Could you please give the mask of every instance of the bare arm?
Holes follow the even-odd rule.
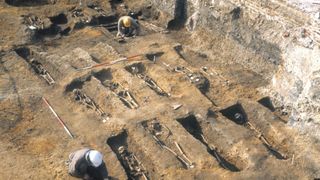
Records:
[[[122,24],[122,19],[120,18],[118,22],[118,31],[117,36],[121,36],[122,34],[121,28]]]

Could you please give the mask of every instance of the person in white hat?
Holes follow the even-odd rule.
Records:
[[[74,152],[69,155],[69,169],[68,171],[70,175],[75,177],[84,179],[85,180],[107,180],[108,178],[108,173],[106,169],[105,163],[103,161],[103,155],[98,151],[92,149],[84,148],[85,149],[78,150]]]
[[[123,16],[119,19],[118,24],[118,31],[117,36],[126,37],[139,35],[140,31],[140,26],[137,20],[132,18],[133,17],[127,16]]]

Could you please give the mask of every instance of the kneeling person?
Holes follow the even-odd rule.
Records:
[[[120,18],[118,22],[118,32],[117,36],[126,37],[139,35],[140,31],[140,24],[139,26],[138,21],[129,16],[124,16]]]
[[[106,169],[106,167],[103,161],[103,157],[101,153],[95,150],[85,148],[74,152],[69,155],[69,174],[72,176],[86,180],[104,180],[108,179],[108,173]]]

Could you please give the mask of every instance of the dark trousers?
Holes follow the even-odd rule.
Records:
[[[108,179],[108,173],[106,168],[105,163],[102,163],[99,167],[95,168],[96,167],[89,166],[87,169],[87,173],[90,177],[91,178],[85,180],[104,180]]]
[[[134,29],[129,27],[130,28],[124,27],[126,28],[121,28],[121,33],[125,35],[127,37],[135,35],[134,33]]]

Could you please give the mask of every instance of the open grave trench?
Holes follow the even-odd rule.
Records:
[[[156,82],[150,77],[146,74],[145,73],[146,69],[144,65],[141,63],[136,63],[131,65],[130,65],[125,68],[128,72],[132,73],[131,74],[136,76],[142,80],[153,90],[159,95],[162,96],[169,96],[169,94],[165,92],[162,88],[158,86]]]
[[[141,124],[146,132],[149,133],[159,146],[164,149],[171,153],[172,155],[176,157],[183,166],[183,167],[187,169],[191,169],[194,168],[194,164],[186,155],[177,141],[171,137],[169,136],[172,136],[172,131],[166,126],[162,124],[156,119],[151,119],[153,120],[143,121]]]
[[[247,128],[251,130],[256,134],[257,138],[259,138],[263,144],[269,151],[272,155],[274,155],[277,159],[284,160],[288,158],[287,156],[279,152],[279,150],[276,150],[270,142],[267,137],[250,122],[245,111],[241,105],[242,104],[236,104],[220,111],[222,114],[222,115],[226,117],[232,121],[239,125],[245,126]]]
[[[306,150],[301,146],[312,140],[304,142],[303,137],[287,126],[288,117],[284,109],[273,104],[272,98],[259,94],[257,88],[266,85],[272,73],[269,69],[276,68],[282,62],[278,58],[278,48],[261,40],[257,32],[251,43],[246,42],[247,35],[254,30],[244,27],[248,23],[243,18],[245,9],[228,4],[220,10],[226,13],[220,18],[213,17],[215,8],[209,18],[197,21],[197,14],[190,13],[197,9],[191,1],[181,0],[169,1],[165,4],[151,0],[147,2],[114,0],[103,2],[79,2],[69,5],[54,1],[33,1],[5,0],[8,7],[36,7],[40,9],[30,14],[23,10],[20,16],[21,24],[27,27],[30,36],[26,44],[13,46],[9,51],[3,52],[10,58],[18,58],[33,76],[30,81],[36,84],[45,84],[50,88],[40,91],[42,96],[46,96],[66,119],[67,125],[79,135],[72,143],[65,139],[61,142],[54,142],[71,151],[86,144],[105,151],[106,145],[112,149],[105,157],[105,161],[111,160],[114,154],[122,167],[111,167],[110,177],[124,172],[127,179],[209,179],[213,177],[234,178],[266,178],[268,173],[279,179],[289,177],[306,178],[317,178],[320,174],[318,160],[311,157],[320,154],[316,151],[317,146],[308,145]],[[139,19],[142,30],[141,35],[133,38],[117,39],[117,20],[123,15],[129,15]],[[45,14],[41,9],[56,4],[64,8]],[[202,27],[210,18],[214,18],[209,27],[217,30],[216,35]],[[25,120],[21,112],[17,121],[9,125],[12,130]],[[140,56],[131,62],[121,61],[111,64],[122,57]],[[9,69],[10,73],[23,73],[25,69],[21,68],[15,70]],[[49,119],[38,115],[32,122],[41,123],[40,119]],[[65,179],[69,176],[63,171],[57,178]],[[5,108],[9,101],[0,101],[0,105]],[[219,20],[224,21],[226,27],[216,24]],[[54,148],[52,151],[62,156],[61,152]],[[72,115],[77,113],[86,115],[82,117]],[[1,67],[9,66],[1,61]],[[106,141],[100,142],[102,137],[107,137]],[[90,142],[95,136],[100,139]],[[219,48],[219,41],[225,50]],[[210,11],[205,5],[204,12]],[[7,117],[11,111],[7,107]],[[63,168],[59,163],[55,168]],[[101,62],[106,65],[97,67]],[[264,20],[259,16],[260,24]],[[232,33],[227,36],[224,31]],[[18,84],[26,86],[27,82]],[[259,62],[265,62],[260,67]],[[71,109],[76,112],[66,112]],[[64,108],[67,104],[72,107]],[[77,142],[78,137],[82,142]]]
[[[99,79],[95,79],[97,75],[100,78],[108,78],[108,75],[107,77],[103,77],[104,74],[101,75],[93,73],[73,80],[71,83],[66,86],[65,91],[73,100],[79,103],[96,112],[99,117],[101,118],[102,122],[105,122],[110,118],[111,114],[106,112],[102,108],[94,99],[98,99],[96,98],[100,96],[105,96],[106,93],[102,91],[107,91],[107,89],[103,86],[102,85],[102,89],[96,89],[92,91],[91,89],[97,85],[99,81]],[[91,96],[95,93],[95,96],[91,97],[85,92],[89,92]],[[105,72],[102,69],[102,73]],[[98,101],[101,102],[101,100]]]
[[[174,142],[175,138],[165,142],[170,142],[171,145],[166,146],[163,144],[159,146],[146,128],[146,123],[150,121],[142,121],[135,125],[130,127],[126,130],[124,130],[118,133],[114,133],[112,136],[107,139],[107,143],[111,148],[113,152],[117,155],[118,159],[121,163],[126,172],[129,179],[157,179],[164,175],[170,167],[174,167],[180,169],[185,169],[194,168],[192,163],[192,167],[187,167],[185,163],[186,159],[191,160],[186,157],[189,152],[185,153],[184,150],[187,150],[180,143]],[[172,149],[168,147],[168,146],[172,147]]]
[[[128,144],[128,135],[126,131],[124,131],[114,136],[107,139],[107,143],[111,148],[114,153],[116,153],[118,159],[125,170],[127,175],[128,179],[142,179],[147,180],[149,179],[147,170],[141,162],[136,156],[129,148],[130,148]]]
[[[112,81],[112,75],[110,69],[106,70],[103,70],[93,73],[93,76],[100,80],[101,83],[107,88],[116,96],[122,101],[124,105],[131,109],[135,109],[139,107],[139,105],[138,103],[132,95],[132,93],[124,88],[121,84]]]
[[[199,124],[197,120],[194,115],[191,115],[185,118],[177,119],[177,120],[192,136],[198,140],[207,147],[207,151],[214,157],[215,157],[217,161],[218,161],[220,166],[230,171],[237,172],[241,170],[233,164],[229,162],[219,154],[219,151],[216,146],[212,144],[208,144],[208,142],[204,135],[203,134],[202,129]]]
[[[35,55],[33,51],[26,47],[22,47],[17,49],[16,48],[15,52],[28,63],[35,74],[40,77],[48,83],[48,85],[52,85],[55,84],[55,80],[53,78],[40,61],[39,56]]]

